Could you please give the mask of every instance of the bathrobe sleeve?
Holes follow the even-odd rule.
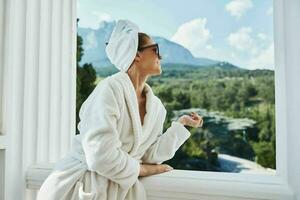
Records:
[[[116,96],[116,90],[113,90],[110,82],[104,80],[96,88],[84,104],[83,109],[80,113],[80,134],[83,134],[82,144],[86,158],[87,165],[90,171],[94,171],[112,181],[120,185],[124,189],[129,189],[138,179],[140,168],[140,164],[137,159],[132,158],[129,154],[121,149],[121,142],[119,139],[119,134],[117,130],[117,125],[120,114],[119,105]]]
[[[170,126],[166,131],[166,132],[162,134],[160,133],[157,138],[155,142],[151,145],[142,158],[142,162],[144,163],[159,164],[172,158],[175,154],[175,153],[184,142],[189,138],[191,134],[190,133],[181,123],[174,121],[173,121]],[[162,129],[161,127],[161,131],[162,133]]]

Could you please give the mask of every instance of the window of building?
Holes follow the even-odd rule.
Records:
[[[200,128],[189,128],[192,135],[186,143],[178,150],[173,159],[166,162],[177,169],[204,171],[243,173],[262,173],[274,175],[276,167],[275,98],[275,90],[273,22],[273,1],[241,1],[237,0],[227,1],[195,1],[179,2],[174,5],[171,1],[153,2],[136,1],[134,6],[128,1],[115,1],[108,4],[104,1],[78,1],[78,6],[78,55],[77,76],[82,82],[79,86],[85,90],[78,90],[77,109],[77,115],[81,104],[99,81],[118,70],[109,61],[105,52],[105,44],[108,40],[117,19],[129,19],[138,24],[142,32],[146,32],[159,44],[162,57],[162,75],[151,77],[147,82],[151,85],[154,92],[163,102],[168,112],[164,128],[165,130],[170,126],[171,122],[180,116],[195,111],[204,118],[204,126]],[[117,12],[118,5],[129,11],[125,13]],[[137,18],[140,13],[145,17]],[[153,10],[157,13],[154,17]]]

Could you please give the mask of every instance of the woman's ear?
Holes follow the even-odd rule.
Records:
[[[138,62],[141,60],[141,56],[140,52],[137,52],[135,57],[134,60]]]

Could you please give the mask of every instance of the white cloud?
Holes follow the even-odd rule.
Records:
[[[213,49],[212,45],[206,45],[206,49],[211,50]]]
[[[225,7],[226,10],[233,16],[239,18],[243,16],[245,12],[253,7],[252,1],[250,0],[232,0],[232,1],[228,3]]]
[[[247,27],[241,27],[237,32],[233,33],[230,34],[227,38],[227,40],[230,46],[231,46],[238,50],[243,51],[249,51],[253,54],[255,54],[257,50],[256,47],[255,40],[251,37],[252,29],[253,28]]]
[[[97,39],[94,31],[92,31],[87,35],[86,40],[84,44],[85,46],[85,50],[92,48],[96,48],[98,44],[97,43]]]
[[[99,24],[104,21],[108,21],[109,22],[114,20],[111,15],[110,15],[107,13],[97,11],[93,11],[86,14],[86,17],[83,17],[79,22],[79,27],[87,27],[93,29],[97,29],[99,28]]]
[[[261,68],[266,69],[274,69],[274,43],[271,43],[267,48],[263,49],[254,57],[254,56],[250,59],[249,63],[249,67],[250,67],[253,69]]]
[[[273,7],[270,7],[266,12],[267,15],[272,16],[273,14]]]
[[[195,56],[201,56],[201,54],[199,55],[199,52],[207,47],[207,43],[212,37],[212,36],[209,30],[206,26],[207,22],[207,18],[198,18],[181,25],[177,30],[173,37],[172,36],[171,40],[183,46],[191,51]]]
[[[211,42],[211,40],[213,37],[209,30],[206,26],[207,22],[207,18],[198,18],[181,25],[171,39],[173,41],[183,46],[189,50],[196,57],[200,57],[213,59],[221,61],[225,61],[232,57],[236,57],[236,54],[215,47]]]
[[[79,14],[79,16],[81,15],[85,17],[80,18],[79,23],[78,22],[79,27],[89,28],[94,29],[98,29],[101,22],[105,21],[108,22],[114,21],[114,20],[110,14],[104,12],[96,11],[92,11],[90,12]],[[84,5],[83,3],[82,5]],[[84,10],[83,8],[82,10]]]
[[[254,34],[251,27],[242,27],[237,31],[231,34],[227,37],[227,41],[230,46],[233,47],[233,52],[240,56],[232,57],[238,64],[249,69],[255,69],[259,68],[270,69],[274,69],[274,45],[271,38],[264,33],[260,33]]]
[[[203,18],[199,18],[181,25],[178,29],[174,35],[171,40],[175,42],[180,44],[186,48],[190,50],[195,57],[203,57],[217,60],[222,61],[227,61],[237,65],[237,66],[244,67],[248,69],[264,68],[265,69],[274,69],[274,46],[272,38],[266,34],[261,32],[256,33],[251,27],[242,27],[235,32],[230,33],[226,39],[227,43],[229,44],[228,48],[219,48],[213,45],[212,40],[213,37],[210,31],[207,27],[207,19]]]
[[[109,16],[109,14],[97,11],[94,11],[91,13],[97,17],[97,21],[99,22],[104,21],[111,21],[113,20],[111,16],[110,14]]]
[[[171,40],[176,42],[188,48],[192,46],[198,46],[199,44],[202,46],[206,44],[206,43],[211,37],[210,31],[206,28],[207,19],[205,18],[198,18],[181,25],[177,30],[177,31],[174,35]]]
[[[235,58],[238,56],[233,52],[231,52],[230,55],[230,57],[234,59]]]
[[[258,38],[263,41],[267,40],[267,38],[266,34],[262,33],[258,33],[257,35],[257,39]]]

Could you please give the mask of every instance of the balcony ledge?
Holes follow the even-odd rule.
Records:
[[[190,199],[213,200],[223,200],[252,199],[285,200],[292,200],[294,196],[292,191],[285,182],[275,175],[236,174],[230,173],[212,172],[177,170],[172,170],[172,171],[161,174],[140,178],[146,188],[148,199]],[[45,164],[43,165],[35,165],[29,168],[27,172],[26,183],[27,181],[27,189],[38,190],[45,179],[51,172],[54,164]]]

